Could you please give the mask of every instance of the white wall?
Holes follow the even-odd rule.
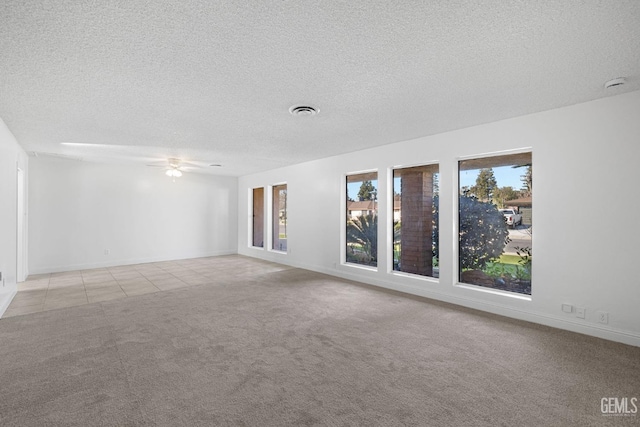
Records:
[[[172,182],[162,169],[139,166],[116,166],[40,156],[30,159],[29,200],[31,211],[29,222],[29,274],[117,265],[237,253],[237,178],[188,173]]]
[[[3,314],[16,292],[17,270],[17,174],[17,168],[22,169],[26,177],[28,159],[27,155],[18,144],[4,122],[0,119],[0,269],[3,279],[0,283],[0,316]],[[26,226],[24,232],[26,233]]]
[[[640,95],[639,91],[582,104],[380,147],[239,178],[239,253],[280,262],[509,316],[640,346],[640,272],[637,268],[640,212],[638,167],[640,147]],[[533,154],[534,187],[533,286],[531,298],[517,298],[457,285],[457,158],[530,147]],[[392,273],[388,251],[391,208],[388,191],[390,168],[433,162],[440,163],[440,280],[404,276]],[[341,265],[344,206],[344,174],[373,169],[378,169],[380,210],[378,271],[372,271],[355,266]],[[280,183],[288,183],[288,255],[249,247],[250,188]],[[563,303],[586,308],[586,319],[560,311]],[[596,310],[609,312],[609,324],[597,323]]]

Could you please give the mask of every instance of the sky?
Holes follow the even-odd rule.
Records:
[[[354,200],[357,200],[357,196],[362,183],[363,182],[355,182],[347,184],[348,196],[348,198],[350,198]],[[372,181],[372,184],[377,190],[378,186],[378,182],[379,181],[376,180]]]
[[[526,167],[518,168],[514,168],[511,166],[504,166],[500,167],[496,167],[492,168],[497,182],[498,187],[510,186],[516,191],[522,189],[522,182],[520,176],[525,174],[526,170]],[[475,170],[471,170],[460,172],[460,186],[474,186],[479,172],[479,168]]]

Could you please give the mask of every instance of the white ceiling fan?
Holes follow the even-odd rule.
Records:
[[[175,178],[182,176],[183,172],[185,172],[189,169],[201,168],[202,166],[198,165],[194,163],[184,161],[178,158],[169,158],[166,160],[150,163],[146,166],[155,167],[161,167],[166,169],[165,174],[170,177],[175,181]]]

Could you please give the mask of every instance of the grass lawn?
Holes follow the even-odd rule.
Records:
[[[522,273],[523,272],[521,264],[518,262],[522,259],[516,255],[511,255],[503,254],[498,260],[497,262],[488,263],[486,268],[482,270],[491,275],[500,273],[505,274],[511,275],[513,277],[518,277],[518,273]]]
[[[521,258],[517,255],[515,255],[503,254],[499,259],[499,263],[506,264],[519,264],[519,262]]]

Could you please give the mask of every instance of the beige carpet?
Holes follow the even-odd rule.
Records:
[[[640,397],[640,348],[632,347],[381,290],[298,269],[232,255],[211,270],[210,283],[180,289],[8,318],[0,320],[0,426],[78,425],[241,426],[397,426],[540,426],[639,425],[640,415],[608,417],[601,415],[602,397]]]

